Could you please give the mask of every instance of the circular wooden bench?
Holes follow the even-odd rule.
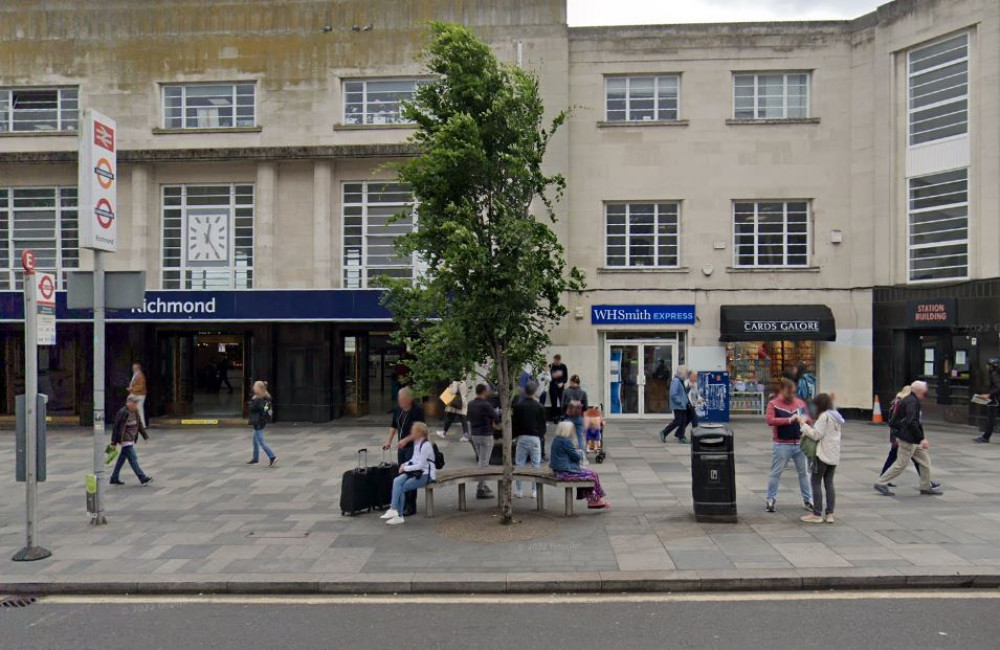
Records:
[[[457,483],[459,491],[459,511],[468,511],[466,488],[466,484],[486,480],[498,480],[497,498],[499,507],[502,496],[501,491],[503,468],[498,466],[493,466],[486,468],[472,468],[438,471],[436,481],[425,486],[425,505],[427,517],[434,517],[434,490]],[[549,486],[565,490],[565,517],[573,516],[574,491],[578,488],[594,488],[594,481],[590,480],[569,481],[557,478],[551,469],[514,468],[513,479],[533,483],[536,487],[536,511],[544,511],[544,487]]]

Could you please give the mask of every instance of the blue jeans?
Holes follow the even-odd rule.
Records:
[[[430,478],[429,473],[425,471],[420,478],[412,478],[405,474],[400,474],[394,479],[393,484],[391,502],[391,508],[402,514],[405,508],[406,493],[415,491],[429,483]]]
[[[119,476],[122,468],[127,460],[140,482],[146,482],[147,478],[139,465],[138,458],[133,445],[122,446],[110,479],[111,482],[116,482],[120,480]]]
[[[264,428],[254,429],[253,431],[253,449],[252,460],[256,462],[259,460],[259,452],[260,448],[263,448],[265,454],[269,459],[273,459],[276,455],[274,453],[264,440]]]
[[[579,449],[583,450],[585,449],[584,430],[584,419],[582,415],[578,416],[572,417],[567,416],[566,420],[573,423],[575,429],[578,446]]]
[[[535,469],[539,469],[541,464],[542,443],[539,437],[522,435],[518,437],[515,452],[515,467],[524,467],[530,458],[531,466]],[[516,491],[521,493],[522,487],[522,481],[516,481]]]
[[[770,473],[767,494],[767,499],[776,499],[781,476],[789,460],[793,461],[797,470],[801,494],[804,502],[812,503],[812,497],[810,480],[806,455],[802,452],[799,444],[782,444],[774,443],[773,448],[772,467]]]

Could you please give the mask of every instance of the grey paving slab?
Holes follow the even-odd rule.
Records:
[[[404,526],[389,529],[374,515],[341,518],[338,504],[341,474],[354,463],[354,449],[367,445],[374,454],[385,433],[383,429],[339,423],[333,426],[273,427],[267,437],[281,458],[277,468],[246,467],[250,438],[244,429],[153,429],[153,441],[138,448],[143,466],[157,481],[141,489],[126,469],[127,485],[108,492],[109,527],[91,528],[83,513],[83,475],[89,471],[91,445],[87,430],[55,429],[49,435],[48,480],[39,491],[41,541],[55,553],[50,560],[26,565],[8,560],[23,542],[23,498],[9,498],[0,503],[0,583],[71,581],[125,583],[140,575],[146,582],[214,580],[223,585],[287,584],[294,577],[311,576],[313,586],[335,592],[338,579],[361,585],[366,576],[386,588],[407,591],[415,573],[435,590],[443,585],[471,584],[494,590],[539,576],[538,585],[562,583],[576,575],[578,585],[593,585],[603,575],[614,576],[614,585],[626,585],[645,574],[674,585],[712,574],[723,581],[734,576],[801,576],[892,577],[915,575],[1000,577],[1000,445],[974,446],[967,434],[930,427],[934,465],[947,493],[938,499],[918,496],[915,474],[903,475],[896,499],[876,496],[870,488],[887,450],[884,429],[849,422],[845,429],[843,462],[837,472],[838,524],[805,526],[793,469],[784,474],[775,515],[762,511],[771,449],[768,429],[758,419],[735,422],[739,524],[698,524],[691,515],[690,448],[655,440],[659,422],[610,423],[607,430],[609,454],[605,464],[591,466],[601,475],[614,507],[600,514],[580,508],[575,518],[561,518],[561,495],[548,494],[546,515],[553,523],[553,534],[530,541],[489,544],[456,541],[442,534],[441,522],[456,514],[457,491],[444,490],[437,502],[438,518],[410,517]],[[450,469],[473,465],[471,448],[452,439],[442,444]],[[18,496],[23,490],[8,472],[0,476],[0,491]],[[0,458],[13,455],[12,434],[0,431]],[[489,512],[493,503],[472,500],[474,511]],[[516,511],[529,513],[532,503],[517,501]]]

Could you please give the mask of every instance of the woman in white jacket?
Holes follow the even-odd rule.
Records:
[[[834,408],[832,396],[821,392],[812,400],[816,410],[816,417],[813,426],[800,422],[803,435],[817,441],[817,451],[811,479],[814,508],[814,512],[804,516],[800,520],[809,523],[834,523],[835,494],[834,481],[835,470],[840,461],[841,439],[841,430],[844,419]],[[826,496],[826,507],[824,513],[823,506],[823,489]]]
[[[395,478],[393,485],[390,509],[381,517],[389,525],[397,525],[405,523],[402,514],[405,503],[405,493],[416,490],[436,480],[436,470],[434,446],[428,439],[428,428],[424,422],[414,422],[411,428],[413,455],[410,460],[401,464],[399,468],[399,475]]]

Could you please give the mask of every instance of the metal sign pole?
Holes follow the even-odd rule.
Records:
[[[25,329],[24,333],[25,349],[25,429],[26,537],[26,545],[12,557],[13,561],[32,561],[51,557],[51,552],[44,548],[36,545],[35,531],[37,503],[37,434],[38,355],[36,278],[34,272],[34,255],[28,250],[22,255],[24,292]]]
[[[108,523],[105,513],[105,492],[106,486],[104,457],[105,439],[105,350],[106,346],[105,331],[105,286],[104,253],[100,250],[94,250],[93,304],[94,326],[93,342],[94,346],[93,399],[93,471],[96,481],[95,509],[90,520],[93,525],[104,525]]]

